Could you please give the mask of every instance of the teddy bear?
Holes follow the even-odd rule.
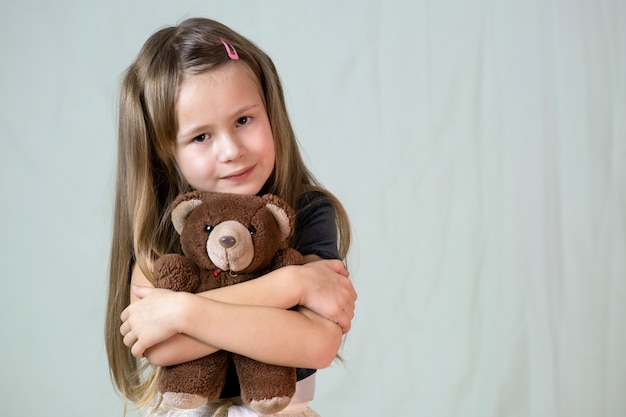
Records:
[[[171,218],[174,228],[179,234],[183,255],[167,254],[155,260],[153,271],[155,287],[197,293],[250,280],[283,266],[303,263],[303,256],[295,249],[286,247],[287,239],[293,234],[295,214],[292,208],[283,200],[272,194],[253,196],[192,191],[177,197],[172,206]],[[295,368],[270,365],[233,353],[221,350],[210,355],[178,365],[164,367],[159,389],[165,402],[177,408],[194,408],[219,398],[225,382],[227,369],[232,358],[239,380],[242,401],[260,414],[270,414],[278,412],[287,406],[295,392],[296,376]]]

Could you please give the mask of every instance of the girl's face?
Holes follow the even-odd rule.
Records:
[[[194,189],[207,192],[218,192],[253,195],[259,192],[273,171],[275,160],[275,150],[271,128],[256,79],[244,64],[233,62],[201,74],[186,76],[181,84],[177,100],[176,114],[179,127],[176,140],[175,158],[182,175]]]

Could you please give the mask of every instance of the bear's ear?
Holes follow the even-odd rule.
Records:
[[[181,235],[187,218],[192,211],[204,202],[201,199],[193,198],[192,199],[184,200],[177,204],[172,210],[171,219],[175,229]]]
[[[283,241],[287,239],[292,235],[294,227],[294,222],[295,214],[289,205],[281,199],[274,195],[268,194],[261,197],[265,203],[265,207],[271,212],[278,224],[281,233],[281,237]]]

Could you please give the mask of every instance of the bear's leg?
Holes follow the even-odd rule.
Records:
[[[295,368],[270,365],[256,361],[246,357],[238,355],[233,355],[233,359],[236,366],[237,372],[240,382],[242,402],[249,404],[258,414],[272,414],[283,410],[289,403],[295,392],[296,380]]]
[[[165,402],[169,405],[177,408],[186,409],[195,408],[203,405],[210,401],[218,400],[223,387],[230,354],[224,351],[218,351],[211,355],[178,365],[165,367],[159,388]]]

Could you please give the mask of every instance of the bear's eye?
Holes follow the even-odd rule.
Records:
[[[252,225],[248,227],[248,229],[251,235],[256,233],[256,228]]]
[[[213,230],[213,226],[209,225],[207,225],[205,229],[207,233],[208,231],[209,233]]]

